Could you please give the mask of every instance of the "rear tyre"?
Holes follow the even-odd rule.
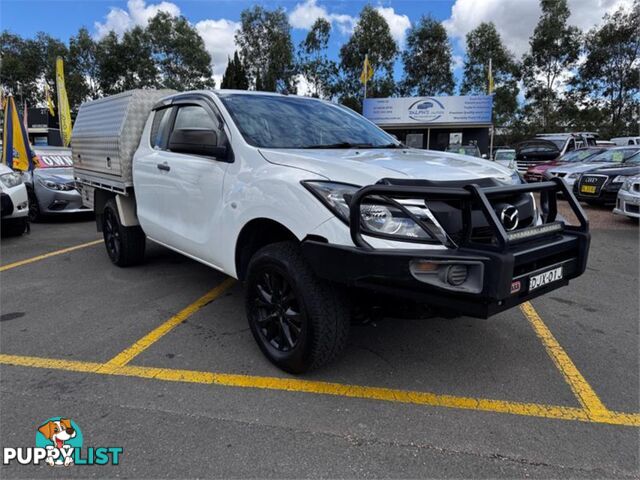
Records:
[[[335,286],[316,277],[304,259],[297,244],[290,242],[281,242],[264,247],[255,254],[250,261],[246,283],[246,308],[250,329],[263,354],[274,364],[285,371],[297,374],[317,368],[331,361],[339,355],[346,346],[350,323],[349,313],[344,296]]]
[[[140,226],[126,227],[121,224],[115,199],[110,199],[105,206],[102,217],[102,228],[104,240],[107,252],[112,263],[121,267],[126,267],[140,263],[144,259],[145,247],[145,235]]]
[[[28,223],[27,217],[22,217],[18,218],[15,218],[3,220],[1,227],[3,237],[12,237],[19,236],[26,232]]]

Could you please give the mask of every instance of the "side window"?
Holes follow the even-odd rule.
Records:
[[[632,139],[628,141],[628,145],[634,145],[634,140]]]
[[[189,106],[183,106],[178,109],[174,126],[174,130],[183,129],[208,129],[219,130],[218,122],[213,120],[210,115],[202,106]]]
[[[150,143],[152,148],[161,150],[166,148],[166,144],[167,132],[172,109],[171,107],[158,110],[154,113],[154,116],[150,134]]]
[[[567,146],[566,151],[571,151],[575,149],[575,141],[572,139],[570,139]]]

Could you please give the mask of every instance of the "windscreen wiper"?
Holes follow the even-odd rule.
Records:
[[[357,148],[373,148],[373,145],[369,143],[360,143],[342,142],[338,142],[340,143],[309,145],[301,148],[308,149],[336,149]]]
[[[371,148],[381,149],[394,148],[407,148],[402,144],[390,143],[388,144],[372,146]]]

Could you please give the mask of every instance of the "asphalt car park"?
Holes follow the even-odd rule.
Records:
[[[56,477],[550,477],[637,478],[639,470],[640,385],[638,367],[639,334],[638,329],[638,223],[600,208],[588,208],[593,238],[587,273],[562,289],[484,321],[468,318],[415,320],[387,319],[353,326],[346,355],[322,369],[297,378],[280,372],[263,358],[248,330],[241,286],[217,272],[151,243],[143,266],[121,269],[111,265],[92,221],[66,219],[34,224],[29,235],[2,240],[0,343],[1,446],[31,447],[38,423],[52,416],[69,416],[82,428],[85,444],[123,447],[121,465],[55,468]],[[51,466],[0,466],[11,477],[52,477]]]

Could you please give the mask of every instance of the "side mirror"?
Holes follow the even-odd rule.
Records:
[[[214,130],[202,129],[179,129],[173,131],[170,137],[168,148],[171,152],[199,155],[210,156],[220,160],[226,160],[228,151],[226,146],[217,146],[218,140],[217,134]]]

